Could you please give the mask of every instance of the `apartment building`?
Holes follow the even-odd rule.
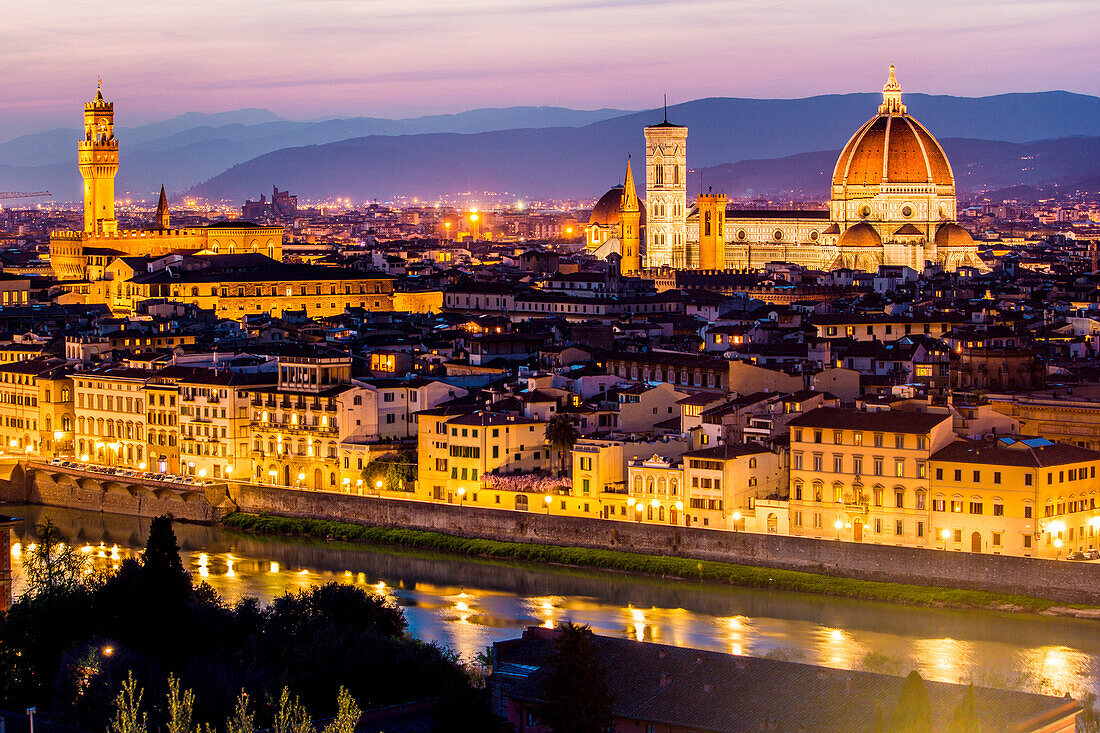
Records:
[[[180,421],[179,388],[175,379],[168,375],[167,370],[151,376],[145,384],[146,421],[148,426],[146,435],[147,445],[147,465],[157,472],[177,474],[183,473],[180,462]]]
[[[151,370],[121,367],[74,373],[73,377],[75,402],[74,409],[76,429],[76,454],[82,460],[108,466],[121,466],[133,469],[147,469],[148,448],[146,440],[147,425],[145,384],[155,374]]]
[[[1100,514],[1096,506],[1098,482],[1096,476],[1100,452],[1038,438],[1003,437],[995,441],[958,440],[937,451],[931,458],[931,504],[934,547],[946,550],[1054,558],[1100,546]]]
[[[932,513],[929,492],[931,487],[929,463],[933,454],[955,440],[952,417],[946,413],[886,411],[864,412],[823,406],[790,421],[790,532],[794,535],[830,539],[921,547],[933,547]]]
[[[72,380],[67,376],[63,360],[46,357],[19,361],[11,361],[0,365],[0,451],[20,454],[61,455],[72,451],[73,425],[74,421]]]
[[[275,387],[276,376],[270,373],[246,374],[215,370],[192,370],[189,374],[178,377],[179,421],[179,462],[183,473],[193,476],[219,479],[246,478],[252,473],[252,457],[250,453],[251,421],[251,390],[263,387]]]
[[[725,444],[686,452],[682,456],[685,490],[686,526],[781,534],[789,534],[785,489],[786,482],[781,456],[758,443]]]
[[[527,510],[534,509],[529,494],[541,497],[556,483],[567,484],[569,479],[555,481],[548,476],[553,459],[545,438],[547,421],[516,415],[484,411],[455,413],[450,408],[437,408],[418,412],[418,492],[423,498],[446,501],[452,503],[483,504],[503,508]]]
[[[252,462],[251,477],[261,483],[317,490],[338,490],[342,484],[338,447],[346,417],[362,411],[362,396],[351,383],[351,358],[339,351],[291,350],[279,356],[277,382],[274,386],[250,387],[246,392],[251,412],[249,427]],[[222,424],[226,428],[227,436],[231,426]]]

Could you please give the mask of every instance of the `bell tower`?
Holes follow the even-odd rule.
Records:
[[[100,79],[95,100],[85,103],[84,116],[85,137],[79,144],[79,170],[84,182],[84,230],[86,234],[100,235],[117,233],[118,226],[114,210],[114,179],[118,170],[118,144],[113,132],[113,103],[105,101],[102,95]]]
[[[699,270],[726,270],[724,226],[727,200],[725,194],[715,194],[711,191],[705,194],[699,194],[697,201],[699,220]]]
[[[623,191],[620,201],[620,213],[621,273],[627,275],[636,275],[640,269],[641,262],[640,255],[640,227],[641,209],[636,190],[629,157]]]
[[[646,268],[667,267],[686,268],[686,182],[687,170],[686,145],[688,128],[668,122],[666,108],[664,121],[644,128],[646,148]]]

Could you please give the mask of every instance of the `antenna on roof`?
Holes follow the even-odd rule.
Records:
[[[665,93],[664,96],[664,122],[666,123],[668,122],[667,111],[667,93]]]

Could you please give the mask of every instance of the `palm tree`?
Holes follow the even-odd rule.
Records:
[[[573,448],[579,438],[579,434],[568,414],[559,413],[548,422],[545,432],[545,437],[552,449],[557,454],[559,461],[559,475],[563,475],[565,471],[565,454]]]

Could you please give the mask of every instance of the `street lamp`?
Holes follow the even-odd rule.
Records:
[[[457,491],[460,503],[463,502],[466,491],[465,487],[459,487]]]

